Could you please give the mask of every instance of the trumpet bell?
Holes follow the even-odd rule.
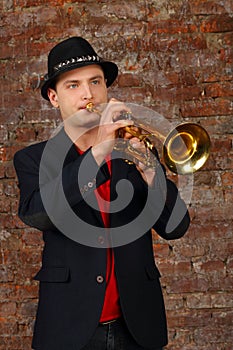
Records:
[[[205,129],[198,124],[192,123],[185,123],[179,125],[173,130],[169,133],[163,145],[163,158],[166,165],[173,173],[184,174],[188,174],[193,173],[202,167],[206,161],[209,155],[210,143],[210,139],[208,134]]]

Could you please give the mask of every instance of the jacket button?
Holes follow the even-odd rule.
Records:
[[[104,281],[104,277],[102,275],[98,275],[96,279],[99,284],[103,283]]]
[[[98,243],[101,245],[103,245],[105,241],[104,237],[100,235],[98,238]]]

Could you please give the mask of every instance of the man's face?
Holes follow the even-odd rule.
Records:
[[[58,79],[56,85],[56,90],[49,88],[48,93],[49,99],[53,106],[60,109],[61,116],[63,120],[75,115],[79,112],[85,109],[87,104],[91,101],[96,107],[100,104],[107,103],[107,89],[103,71],[101,67],[97,65],[91,65],[75,69],[62,74]]]

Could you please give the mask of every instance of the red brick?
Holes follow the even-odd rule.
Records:
[[[27,302],[25,302],[21,303],[20,307],[17,311],[17,314],[20,316],[35,317],[37,306],[37,300],[27,300]]]
[[[196,15],[218,14],[226,14],[230,11],[228,10],[233,10],[231,0],[224,0],[224,2],[223,3],[217,2],[213,0],[204,0],[206,1],[200,0],[195,0],[190,3],[191,12]]]
[[[6,228],[4,229],[13,228],[23,228],[27,226],[19,219],[17,215],[5,214],[3,214],[1,219],[1,227]]]
[[[203,228],[200,236],[200,224],[199,222],[195,222],[193,221],[191,226],[189,229],[187,238],[191,245],[193,241],[196,241],[198,245],[203,245],[206,241],[213,240],[222,239],[223,236],[226,240],[231,238],[232,233],[232,229],[231,222],[224,221],[224,225],[221,221],[217,221],[208,223],[208,228]]]
[[[184,305],[185,301],[183,297],[178,295],[170,295],[164,294],[164,297],[167,311],[168,310],[182,310],[184,309]]]
[[[233,24],[232,17],[227,14],[223,14],[223,15],[214,16],[210,16],[205,20],[202,23],[200,28],[202,32],[211,32],[209,33],[218,32],[226,32],[233,31]]]
[[[225,266],[225,265],[223,261],[214,261],[215,260],[211,261],[198,263],[198,266],[196,270],[201,274],[205,274],[206,276],[210,273],[220,273],[224,275],[224,276],[226,275]]]
[[[185,275],[190,274],[191,270],[191,265],[189,261],[175,261],[175,263],[173,259],[168,260],[168,259],[165,261],[162,260],[159,264],[159,268],[162,275],[162,276],[173,275]]]
[[[16,311],[16,307],[17,307],[15,302],[1,302],[0,305],[0,312],[1,316],[6,316],[13,315],[11,316],[15,315]]]
[[[1,317],[0,320],[0,334],[9,335],[18,333],[17,332],[17,325],[15,321],[15,319],[9,319]]]
[[[214,207],[210,209],[209,205],[208,207],[202,205],[202,207],[198,209],[198,213],[197,211],[196,214],[195,219],[199,221],[201,218],[202,222],[208,223],[206,222],[212,223],[217,221],[225,222],[233,220],[233,214],[232,212],[228,210],[228,205],[224,206],[223,204],[221,207]],[[228,214],[226,218],[226,213]]]
[[[160,34],[163,33],[167,33],[171,34],[178,33],[188,33],[197,32],[197,26],[193,23],[185,23],[178,19],[170,19],[168,20],[150,21],[148,25],[148,32],[151,33],[155,32]]]
[[[1,233],[1,238],[2,244],[1,242],[2,248],[2,252],[4,255],[4,249],[7,255],[8,251],[9,252],[13,254],[13,252],[22,249],[22,245],[18,235],[16,233],[4,230]]]
[[[155,257],[161,257],[168,256],[169,254],[169,245],[167,244],[162,244],[156,243],[153,245],[154,249],[154,253]]]
[[[231,186],[233,182],[233,174],[229,173],[223,173],[221,176],[223,186]]]
[[[0,143],[3,143],[7,141],[8,139],[8,130],[6,126],[2,125],[0,125]]]
[[[19,268],[18,267],[17,272],[15,275],[14,281],[17,285],[21,285],[23,280],[26,284],[31,285],[35,285],[35,282],[32,281],[34,276],[35,276],[39,269],[41,264],[38,262],[36,262],[32,265],[22,265],[21,263],[21,268]],[[24,266],[24,269],[22,269],[22,266]],[[36,285],[38,285],[37,283]]]
[[[216,115],[216,113],[219,115],[231,115],[233,110],[233,107],[231,101],[227,99],[220,98],[218,99],[206,99],[193,101],[189,102],[185,102],[183,106],[181,108],[181,113],[183,117],[203,117],[207,116],[208,117]]]
[[[201,310],[196,312],[193,311],[195,310],[190,310],[182,313],[182,315],[181,315],[179,310],[175,312],[172,312],[168,311],[169,320],[168,325],[171,327],[181,327],[179,328],[186,327],[196,327],[201,330],[201,327],[206,326],[209,324],[211,317],[211,313],[209,312],[205,312],[205,310]]]
[[[211,327],[206,327],[202,329],[198,329],[195,333],[195,337],[194,340],[199,344],[202,342],[206,341],[207,343],[209,342],[214,344],[223,342],[222,343],[226,342],[226,340],[232,344],[233,340],[233,337],[231,327],[217,327],[219,328]]]
[[[25,127],[23,128],[18,128],[16,131],[16,140],[19,142],[25,142],[35,141],[35,131],[32,127],[30,128]]]
[[[167,285],[166,289],[169,294],[172,293],[187,293],[202,292],[206,292],[209,288],[208,282],[205,277],[205,276],[198,277],[194,276],[189,278],[188,277],[184,278],[180,277],[179,278],[175,276],[173,279],[170,275],[169,277],[164,276],[163,279],[164,283],[168,284]],[[168,283],[168,278],[170,278],[169,282]]]
[[[204,89],[205,91],[205,96],[215,98],[220,97],[233,96],[233,83],[231,82],[222,82],[224,83],[219,82],[218,83],[214,83],[206,85]]]
[[[187,307],[190,309],[210,309],[212,306],[212,301],[210,293],[192,293],[191,295],[187,295],[186,297]]]
[[[16,152],[17,151],[22,148],[20,145],[14,145],[8,144],[10,145],[0,146],[0,161],[12,161],[13,157]]]
[[[35,247],[33,251],[32,247],[31,249],[27,249],[25,248],[21,253],[20,259],[22,263],[26,266],[27,264],[30,265],[36,264],[36,263],[40,261],[41,257],[41,253],[40,249],[39,249]]]
[[[231,154],[231,153],[226,154],[222,155],[224,154],[220,152],[215,152],[217,153],[210,153],[210,156],[207,162],[208,162],[206,168],[213,171],[214,170],[220,170],[222,171],[231,170],[233,166],[233,160]]]
[[[12,160],[8,162],[4,162],[5,168],[5,177],[9,179],[12,178],[16,179],[14,178],[16,178],[16,173],[13,165],[13,161]]]
[[[17,335],[10,334],[5,336],[3,335],[0,336],[0,350],[21,350],[26,349],[24,350],[28,350],[31,348],[27,347],[25,348],[23,344],[23,340],[21,336]]]
[[[39,126],[35,127],[36,139],[37,142],[46,140],[50,138],[51,138],[52,135],[56,128],[55,126],[51,125],[44,126],[38,125]]]
[[[0,211],[1,213],[5,213],[10,212],[11,204],[10,200],[8,199],[6,199],[0,198]]]
[[[5,281],[1,281],[0,290],[0,300],[5,301],[11,299],[12,301],[15,300],[15,286],[13,284],[5,283]]]
[[[27,246],[37,246],[42,243],[42,234],[41,232],[37,230],[32,228],[27,228],[29,229],[25,229],[23,233],[22,238],[23,243]]]
[[[38,296],[38,285],[16,285],[15,298],[16,296],[17,300],[34,299],[36,299]]]
[[[141,81],[139,77],[134,74],[131,74],[127,73],[129,74],[124,74],[120,75],[118,79],[118,83],[120,87],[124,87],[129,86],[127,87],[134,86],[139,86]]]
[[[6,180],[8,181],[4,181],[4,194],[8,197],[14,197],[18,195],[18,188],[16,184],[15,180]]]

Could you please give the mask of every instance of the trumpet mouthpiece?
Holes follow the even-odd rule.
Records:
[[[92,112],[93,110],[94,105],[92,104],[94,103],[90,102],[86,105],[86,108],[87,110]]]

